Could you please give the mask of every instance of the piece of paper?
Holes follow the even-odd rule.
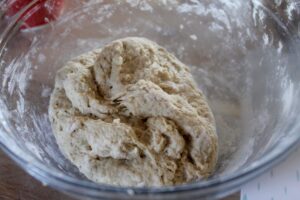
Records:
[[[241,200],[300,200],[300,148],[299,148],[294,152],[285,160],[283,162],[266,173],[255,179],[249,183],[243,186],[241,192]]]

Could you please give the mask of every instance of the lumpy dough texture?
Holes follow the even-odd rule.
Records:
[[[117,40],[109,44],[102,49],[97,49],[82,55],[70,61],[61,69],[57,73],[55,87],[50,99],[49,115],[55,137],[60,148],[64,155],[76,165],[82,173],[95,182],[126,186],[157,186],[178,184],[206,178],[214,171],[217,155],[217,138],[213,116],[204,96],[197,87],[187,66],[154,42],[144,38],[131,37]]]

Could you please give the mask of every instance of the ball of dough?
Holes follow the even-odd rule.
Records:
[[[70,61],[61,69],[57,73],[54,89],[50,100],[49,115],[55,137],[62,152],[82,173],[95,182],[124,186],[152,186],[171,185],[184,183],[205,178],[212,174],[217,160],[217,138],[214,119],[211,111],[204,96],[197,87],[187,66],[159,45],[145,38],[131,37],[114,41],[103,48],[86,53]]]

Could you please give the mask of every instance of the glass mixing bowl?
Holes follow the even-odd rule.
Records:
[[[299,128],[300,95],[299,44],[297,19],[299,12],[296,2],[290,1],[237,1],[183,0],[179,1],[163,0],[156,1],[138,0],[119,1],[103,0],[98,1],[66,0],[64,4],[64,11],[58,20],[43,26],[20,30],[24,18],[37,11],[29,6],[21,10],[16,16],[6,19],[2,16],[0,27],[0,147],[26,171],[45,184],[76,197],[83,199],[174,199],[219,198],[238,190],[243,184],[266,170],[283,159],[297,144],[300,139]],[[128,36],[142,36],[157,42],[176,55],[180,60],[189,65],[196,81],[207,97],[216,119],[217,130],[219,137],[219,162],[215,175],[206,180],[181,185],[164,187],[119,187],[94,183],[86,179],[60,152],[53,136],[47,113],[50,95],[54,84],[55,72],[65,64],[69,59],[82,53],[102,46],[115,39]],[[1,5],[2,13],[5,13],[5,0]]]

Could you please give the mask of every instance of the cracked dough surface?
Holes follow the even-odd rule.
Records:
[[[187,66],[154,42],[144,38],[131,37],[114,41],[103,48],[86,53],[70,61],[61,69],[57,72],[54,89],[50,100],[49,115],[55,137],[62,152],[82,173],[95,182],[126,186],[155,186],[179,184],[205,178],[213,173],[217,157],[217,138],[213,116],[204,96],[197,87]]]

